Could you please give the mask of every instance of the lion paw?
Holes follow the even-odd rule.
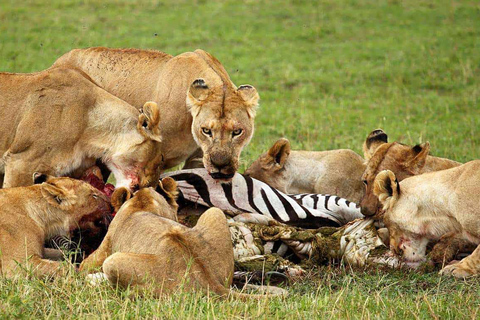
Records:
[[[470,277],[476,274],[472,269],[467,267],[460,261],[461,262],[456,262],[445,267],[438,273],[443,276],[447,275],[451,275],[457,278],[465,278]]]
[[[87,284],[88,283],[93,286],[97,286],[103,283],[108,281],[108,279],[105,273],[101,272],[97,272],[99,273],[89,274],[86,277]]]

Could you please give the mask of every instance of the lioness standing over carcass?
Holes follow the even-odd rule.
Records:
[[[215,179],[230,180],[238,167],[239,157],[243,148],[251,139],[254,128],[254,119],[259,97],[255,88],[249,85],[237,87],[233,84],[224,68],[216,58],[202,50],[184,53],[174,57],[154,50],[112,49],[99,47],[95,48],[73,50],[58,59],[53,66],[65,66],[77,68],[89,75],[96,83],[107,91],[138,108],[146,101],[155,101],[159,106],[162,117],[159,125],[162,136],[162,151],[165,157],[163,168],[167,169],[176,166],[190,157],[192,159],[203,151],[203,165]]]
[[[127,103],[102,89],[93,83],[81,72],[71,69],[57,68],[31,74],[0,73],[0,119],[3,123],[0,127],[0,155],[4,155],[0,163],[0,186],[3,180],[3,187],[25,186],[32,184],[31,177],[35,171],[57,176],[66,175],[79,178],[84,170],[93,165],[97,159],[101,159],[115,175],[117,186],[133,187],[137,185],[148,185],[158,179],[158,167],[161,163],[162,157],[159,146],[161,138],[158,128],[160,115],[156,103],[146,103],[141,112]]]

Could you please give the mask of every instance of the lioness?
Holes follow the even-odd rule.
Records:
[[[357,203],[363,194],[364,189],[361,178],[365,169],[364,160],[352,150],[344,149],[325,151],[291,151],[290,143],[287,139],[283,138],[276,141],[272,147],[249,166],[245,174],[264,182],[281,191],[288,194],[310,193],[329,194],[336,195]]]
[[[97,158],[101,159],[115,175],[117,186],[124,186],[132,188],[137,185],[146,185],[157,180],[159,173],[157,168],[161,163],[162,157],[159,147],[161,138],[158,127],[160,119],[159,110],[156,104],[152,102],[145,104],[141,112],[127,103],[112,95],[91,82],[86,76],[77,70],[58,68],[31,74],[22,74],[0,73],[0,119],[3,123],[0,127],[0,154],[4,156],[0,162],[0,186],[3,181],[3,187],[30,186],[32,173],[38,171],[57,176],[66,175],[79,178],[85,169],[92,166]]]
[[[161,295],[172,293],[182,285],[185,290],[202,289],[209,289],[220,295],[226,295],[233,276],[234,260],[230,233],[224,213],[216,208],[212,208],[203,213],[195,227],[190,229],[176,222],[177,218],[177,183],[168,177],[161,180],[157,189],[146,188],[136,192],[132,198],[130,192],[123,188],[117,189],[112,196],[112,203],[118,211],[100,247],[81,264],[80,269],[92,271],[101,266],[110,283],[124,287],[131,285],[141,290],[154,282],[156,294]]]
[[[408,177],[429,172],[441,170],[459,166],[461,163],[444,158],[437,157],[429,155],[430,149],[429,141],[413,147],[396,142],[388,143],[386,134],[382,129],[378,129],[371,132],[368,136],[363,146],[365,158],[367,162],[365,170],[361,178],[365,186],[365,191],[363,196],[360,201],[361,211],[366,216],[381,218],[382,214],[381,206],[373,191],[374,186],[373,182],[377,174],[383,170],[392,170],[399,182]]]
[[[230,180],[238,167],[239,157],[243,148],[251,139],[254,128],[254,118],[258,104],[259,96],[255,88],[249,85],[243,85],[237,88],[232,82],[222,64],[213,56],[202,50],[184,53],[174,57],[165,53],[151,50],[121,49],[99,48],[75,49],[62,56],[55,62],[54,66],[65,66],[77,68],[89,75],[97,84],[112,94],[139,108],[146,101],[154,101],[158,103],[162,117],[159,126],[163,138],[162,151],[165,157],[164,169],[172,168],[191,157],[188,167],[193,165],[193,158],[203,152],[203,164],[215,179]]]
[[[384,221],[390,232],[390,248],[395,252],[403,255],[404,261],[415,267],[425,259],[426,246],[429,242],[453,235],[457,238],[472,242],[478,245],[480,241],[480,209],[479,202],[480,160],[476,160],[457,167],[407,178],[401,182],[397,180],[396,176],[391,170],[386,170],[379,173],[374,181],[373,193],[378,197],[385,211]],[[478,246],[473,253],[459,262],[445,267],[441,272],[445,274],[451,274],[457,277],[464,277],[478,274],[480,270],[480,250]]]
[[[68,271],[58,262],[44,259],[44,244],[45,240],[55,235],[66,234],[78,227],[83,228],[92,222],[104,219],[110,212],[109,200],[98,190],[83,181],[66,178],[56,178],[35,172],[34,179],[35,185],[23,187],[4,189],[0,190],[0,201],[2,209],[0,213],[0,272],[3,276],[12,277],[23,270],[22,265],[26,262],[32,265],[32,274],[40,277],[62,275]]]

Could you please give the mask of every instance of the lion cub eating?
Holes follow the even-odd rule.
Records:
[[[21,265],[26,262],[31,265],[32,274],[39,277],[50,276],[60,276],[66,274],[68,270],[62,267],[60,262],[44,259],[45,254],[44,243],[46,239],[59,234],[63,235],[78,227],[87,226],[93,221],[104,219],[110,212],[109,200],[99,191],[85,182],[68,178],[56,178],[42,174],[34,173],[34,185],[27,187],[0,189],[0,202],[2,209],[0,213],[0,274],[10,278],[20,273],[23,269]]]
[[[208,289],[220,295],[228,294],[233,275],[234,263],[230,232],[223,212],[215,207],[204,212],[194,228],[188,228],[177,223],[177,183],[169,177],[162,179],[156,190],[149,188],[142,189],[133,195],[125,188],[117,189],[112,196],[112,203],[118,211],[100,247],[81,264],[80,269],[90,272],[101,266],[106,277],[112,284],[122,287],[132,286],[141,291],[153,284],[155,288],[155,294],[160,296],[172,293],[181,287],[185,290]]]

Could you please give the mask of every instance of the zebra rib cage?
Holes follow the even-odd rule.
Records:
[[[216,207],[236,214],[247,213],[254,213],[263,215],[289,225],[306,228],[315,228],[327,226],[337,227],[359,218],[363,218],[358,205],[347,200],[334,195],[310,194],[299,194],[287,195],[261,181],[236,173],[231,182],[223,183],[214,180],[204,168],[166,172],[162,177],[170,177],[177,181],[181,196],[187,201],[210,207]]]

